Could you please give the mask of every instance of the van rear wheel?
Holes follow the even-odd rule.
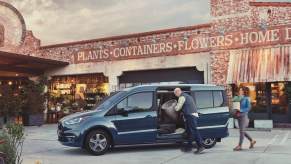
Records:
[[[86,150],[90,152],[91,154],[96,155],[102,155],[106,153],[110,147],[110,137],[105,131],[101,130],[93,130],[87,135],[85,144],[86,148]]]
[[[203,143],[203,146],[207,149],[213,148],[216,144],[216,142],[217,142],[215,138],[206,138],[205,140],[204,138],[202,145]]]

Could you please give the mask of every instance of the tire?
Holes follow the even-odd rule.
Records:
[[[106,153],[109,149],[111,145],[111,139],[108,133],[102,130],[92,130],[87,136],[86,138],[85,147],[88,152],[94,155],[102,155]]]
[[[203,139],[203,146],[207,149],[213,148],[216,144],[217,142],[215,138],[205,138],[207,139]]]

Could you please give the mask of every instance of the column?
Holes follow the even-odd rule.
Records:
[[[118,76],[113,75],[109,75],[108,77],[109,83],[109,89],[110,93],[113,92],[118,91],[119,90],[118,81]]]
[[[208,63],[199,63],[201,64],[197,64],[196,67],[198,71],[203,71],[204,75],[203,80],[204,78],[204,83],[207,84],[211,82],[210,68]]]

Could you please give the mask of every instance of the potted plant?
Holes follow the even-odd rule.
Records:
[[[26,85],[23,89],[26,101],[25,109],[23,110],[24,124],[24,125],[29,126],[40,126],[44,124],[44,115],[45,107],[46,95],[44,92],[47,81],[45,77],[40,77],[37,82],[36,82],[29,80],[27,81]]]

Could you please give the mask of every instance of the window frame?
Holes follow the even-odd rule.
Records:
[[[118,110],[117,105],[119,104],[126,99],[127,99],[127,102],[126,102],[128,105],[128,97],[129,97],[136,94],[145,93],[151,93],[152,95],[152,102],[151,107],[147,108],[150,109],[144,112],[156,111],[155,110],[154,108],[155,104],[154,105],[155,101],[154,103],[155,96],[154,91],[144,91],[139,92],[135,92],[128,95],[123,98],[116,103],[112,109],[109,111],[114,110],[114,114],[112,115],[119,115],[118,112]],[[143,113],[141,112],[132,112],[135,113]],[[131,113],[130,111],[129,113]]]

